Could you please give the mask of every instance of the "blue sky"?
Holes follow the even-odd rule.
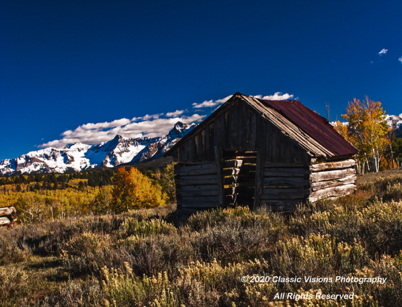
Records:
[[[402,1],[311,1],[307,0],[257,1],[62,1],[0,1],[0,93],[1,109],[0,132],[0,159],[13,158],[46,145],[63,146],[70,141],[97,142],[112,138],[113,132],[136,137],[142,134],[152,136],[166,132],[175,120],[199,121],[207,115],[228,96],[237,92],[249,95],[273,95],[278,92],[289,95],[326,117],[325,102],[330,105],[332,121],[344,113],[349,101],[355,97],[363,99],[365,95],[381,103],[388,114],[399,115],[402,111],[401,101],[402,91]],[[196,108],[202,104],[214,106]]]

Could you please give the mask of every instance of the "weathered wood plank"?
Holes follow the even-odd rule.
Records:
[[[308,170],[299,167],[297,168],[264,168],[264,177],[302,177],[308,174]]]
[[[240,173],[240,168],[227,168],[223,169],[222,173],[224,176],[228,176],[237,175]]]
[[[182,186],[180,189],[184,191],[192,192],[203,191],[207,191],[215,189],[218,189],[218,187],[215,183],[215,185],[209,184],[205,184],[207,185],[190,185]]]
[[[265,168],[303,168],[306,166],[299,162],[293,162],[289,163],[281,162],[265,162],[264,165]]]
[[[308,196],[310,192],[308,189],[293,189],[287,188],[289,189],[263,189],[263,192],[261,196],[261,199],[268,200],[289,199],[293,199],[304,198]]]
[[[320,198],[331,197],[338,197],[346,195],[351,193],[356,189],[356,185],[354,184],[347,184],[349,185],[345,185],[323,189],[311,193],[310,197],[309,195],[309,200],[310,202],[314,202],[320,199]]]
[[[338,186],[350,184],[355,184],[357,179],[357,176],[355,175],[351,175],[346,177],[332,180],[321,181],[317,182],[313,182],[311,185],[312,191],[316,191],[322,189]]]
[[[16,211],[14,207],[3,207],[5,208],[0,208],[0,216],[4,216],[13,215],[11,214],[16,213]]]
[[[0,225],[7,225],[11,223],[11,221],[6,217],[0,217]]]
[[[310,166],[310,170],[314,172],[328,170],[337,170],[347,168],[355,167],[356,163],[357,162],[353,159],[349,159],[349,160],[334,162],[329,162],[323,163],[313,164]]]
[[[211,162],[205,162],[207,161],[201,162],[196,162],[188,161],[184,161],[186,162],[181,162],[177,164],[177,168],[180,168],[182,166],[191,166],[196,165],[211,164]]]
[[[238,168],[242,166],[243,162],[242,160],[225,160],[223,164],[224,168],[232,168],[230,167]]]
[[[182,186],[189,185],[194,185],[213,184],[218,184],[218,176],[216,175],[201,175],[199,176],[183,176],[177,179],[176,180],[176,185],[184,185]]]
[[[178,168],[177,173],[178,174],[182,176],[193,175],[215,174],[216,174],[216,164],[214,163],[210,163],[208,164],[201,164],[189,166],[182,167]]]
[[[193,196],[197,197],[200,196],[211,196],[215,195],[218,196],[219,194],[219,192],[217,187],[216,185],[214,189],[207,190],[191,191],[180,189],[177,190],[177,194],[182,196],[184,197]]]
[[[308,187],[309,185],[309,180],[302,177],[264,177],[263,182],[263,186],[281,186],[300,187]]]
[[[356,170],[353,168],[348,168],[350,169],[335,170],[316,172],[314,172],[310,174],[310,181],[312,182],[316,182],[326,180],[332,180],[340,178],[343,178],[351,175],[356,174]]]
[[[182,204],[199,203],[207,203],[214,202],[219,203],[219,195],[214,195],[216,196],[185,196],[181,197]]]

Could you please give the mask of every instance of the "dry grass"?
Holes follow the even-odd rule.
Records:
[[[269,212],[252,212],[247,208],[221,209],[199,213],[181,225],[174,217],[174,207],[141,210],[114,216],[87,217],[79,219],[48,222],[39,225],[19,226],[9,231],[0,231],[0,300],[3,306],[253,306],[402,306],[402,224],[401,177],[378,178],[374,181],[360,181],[358,192],[335,202],[325,201],[302,206],[291,217]],[[340,294],[355,293],[354,301],[291,300],[287,302],[273,299],[276,293],[309,293],[314,296],[318,291]],[[320,282],[314,283],[305,281],[304,276],[335,278],[339,276],[388,278],[386,284]],[[264,276],[303,277],[299,283],[241,283],[241,276],[256,274]]]

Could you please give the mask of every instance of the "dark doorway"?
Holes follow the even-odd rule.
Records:
[[[252,207],[254,203],[255,177],[256,171],[256,161],[257,151],[224,151],[223,156],[223,169],[222,171],[224,183],[225,199],[225,206],[247,206]]]

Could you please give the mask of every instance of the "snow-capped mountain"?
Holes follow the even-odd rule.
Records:
[[[125,138],[117,134],[113,140],[96,145],[90,145],[79,143],[68,145],[64,149],[59,149],[50,147],[35,151],[30,152],[13,159],[6,159],[0,162],[0,175],[7,175],[39,172],[46,173],[62,173],[66,171],[80,171],[98,166],[113,167],[123,164],[135,164],[150,159],[158,158],[166,152],[184,136],[194,128],[195,124],[189,125],[181,122],[177,122],[167,135],[162,137],[149,138],[145,137],[141,138]]]
[[[402,137],[402,114],[398,115],[400,116],[392,115],[387,115],[386,118],[388,125],[394,132],[395,130],[395,136],[400,137]]]

